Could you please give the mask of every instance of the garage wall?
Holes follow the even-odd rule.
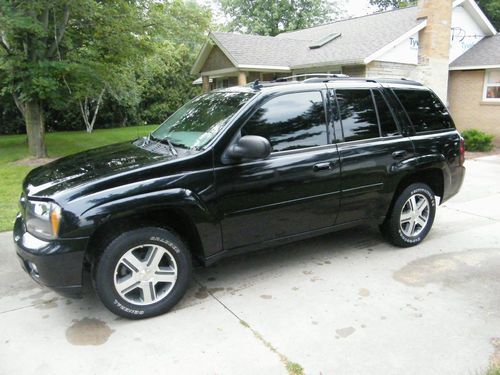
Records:
[[[500,103],[483,102],[484,70],[475,70],[473,71],[451,71],[450,73],[448,98],[450,111],[458,129],[462,130],[470,128],[475,128],[494,135],[495,137],[494,142],[496,146],[500,146]]]

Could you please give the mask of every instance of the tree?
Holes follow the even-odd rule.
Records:
[[[116,82],[121,83],[128,69],[123,69],[123,64],[141,55],[153,35],[147,22],[147,1],[138,1],[116,0],[101,2],[90,0],[1,0],[0,5],[0,94],[10,93],[23,117],[26,126],[30,155],[38,158],[48,156],[44,140],[45,128],[45,111],[49,105],[54,108],[66,104],[69,97],[82,103],[82,116],[86,117],[85,102],[89,103],[89,98],[99,98],[104,90],[111,90]]]
[[[192,83],[195,78],[188,73],[211,25],[211,10],[192,1],[176,0],[33,0],[29,2],[18,0],[0,0],[0,133],[20,133],[24,128],[19,124],[25,122],[24,108],[29,101],[38,101],[41,115],[36,129],[41,129],[41,136],[36,139],[28,132],[30,144],[38,144],[40,152],[31,152],[35,156],[44,156],[43,134],[45,130],[76,130],[85,124],[85,128],[122,126],[129,122],[157,122],[162,120],[199,91]],[[55,33],[61,28],[66,3],[69,10],[63,36]],[[29,60],[24,47],[33,49],[37,46],[36,58]],[[23,113],[14,117],[14,97]],[[60,38],[52,53],[48,53],[56,34]]]
[[[230,20],[227,26],[228,30],[254,34],[274,36],[282,32],[295,30],[309,27],[329,22],[335,19],[339,12],[335,3],[319,0],[218,0],[223,13],[229,16]]]
[[[190,70],[202,45],[206,40],[206,33],[211,25],[211,13],[208,8],[202,7],[193,2],[176,1],[156,4],[153,18],[157,24],[161,25],[157,30],[157,36],[152,46],[155,52],[144,59],[136,71],[137,78],[141,92],[141,99],[137,113],[141,113],[141,119],[151,123],[158,123],[164,121],[166,117],[174,112],[187,100],[200,93],[200,88],[191,84],[198,77],[190,75]]]
[[[417,0],[406,0],[408,1],[402,0],[370,0],[370,4],[376,6],[381,10],[385,10],[405,7],[415,5],[417,4]]]
[[[485,13],[498,31],[500,28],[500,0],[475,0]]]

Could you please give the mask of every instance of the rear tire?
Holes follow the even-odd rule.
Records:
[[[428,185],[421,183],[413,183],[403,190],[397,198],[392,208],[381,227],[381,231],[385,238],[393,244],[400,247],[409,247],[414,246],[422,242],[432,227],[435,215],[436,207],[436,203],[434,194],[432,190]]]
[[[176,234],[165,229],[152,227],[146,227],[125,232],[113,239],[103,250],[94,267],[94,284],[97,294],[105,306],[116,315],[131,319],[141,319],[156,316],[167,312],[183,297],[188,287],[191,276],[191,259],[189,250]]]

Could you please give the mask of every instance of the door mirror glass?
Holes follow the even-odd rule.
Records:
[[[233,145],[228,149],[227,155],[232,159],[265,159],[270,155],[271,151],[271,146],[269,142],[266,138],[259,136],[251,135],[247,135],[242,137]]]

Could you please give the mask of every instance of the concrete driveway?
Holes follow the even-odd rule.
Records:
[[[434,227],[425,242],[416,248],[400,249],[384,243],[376,229],[355,229],[227,260],[207,269],[197,270],[189,292],[178,307],[167,315],[143,321],[129,321],[118,318],[107,311],[89,290],[81,301],[65,299],[35,285],[20,269],[15,258],[10,233],[0,233],[0,374],[126,374],[275,374],[300,373],[302,367],[306,374],[454,374],[480,374],[492,363],[500,361],[500,156],[467,161],[467,178],[461,193],[438,209]]]

